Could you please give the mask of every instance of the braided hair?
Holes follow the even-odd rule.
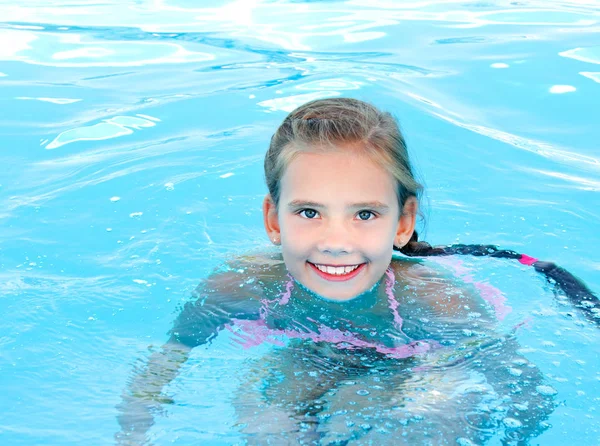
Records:
[[[394,247],[394,249],[409,257],[447,256],[452,255],[463,255],[482,256],[517,260],[523,264],[533,266],[536,271],[544,276],[549,282],[555,286],[555,292],[562,292],[575,307],[579,309],[588,320],[600,327],[600,299],[587,287],[585,283],[563,268],[551,262],[544,261],[510,250],[503,250],[493,245],[468,244],[470,245],[461,244],[433,247],[427,242],[418,240],[418,235],[415,230],[408,243],[402,248]]]

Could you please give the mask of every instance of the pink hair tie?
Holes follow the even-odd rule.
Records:
[[[531,257],[525,254],[521,254],[521,257],[517,260],[522,264],[530,266],[534,264],[539,259]]]

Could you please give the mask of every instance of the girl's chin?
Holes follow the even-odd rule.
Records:
[[[308,284],[306,282],[302,282],[296,279],[296,282],[302,286],[307,291],[321,298],[329,301],[342,302],[350,301],[370,291],[373,287],[365,289],[357,289],[349,290],[331,289],[336,286],[331,287],[315,286],[316,284],[312,283]]]

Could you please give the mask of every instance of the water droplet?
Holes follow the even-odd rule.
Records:
[[[369,395],[369,391],[362,389],[356,392],[357,395],[364,396]]]
[[[504,425],[508,427],[509,428],[518,428],[522,426],[522,423],[519,421],[513,418],[508,417],[503,420]]]
[[[521,376],[522,372],[522,370],[515,368],[511,368],[513,367],[509,368],[508,369],[509,374],[516,377]]]
[[[117,196],[114,196],[110,198],[110,201],[113,202],[118,202],[121,198]]]
[[[557,390],[550,386],[546,385],[539,385],[541,386],[536,386],[536,390],[539,394],[547,396],[552,396],[558,394]]]

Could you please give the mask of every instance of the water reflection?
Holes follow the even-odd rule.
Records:
[[[14,60],[33,64],[60,67],[127,67],[148,65],[199,62],[214,60],[214,55],[205,52],[191,51],[176,43],[136,41],[96,41],[82,35],[73,33],[35,33],[30,31],[0,30],[0,60]]]
[[[598,83],[600,83],[600,72],[580,72],[579,74],[592,80]]]
[[[51,142],[46,147],[46,149],[54,149],[78,141],[95,141],[109,139],[131,134],[136,130],[149,127],[154,127],[159,119],[146,115],[138,115],[136,116],[117,116],[94,125],[71,129],[61,133]]]
[[[594,46],[596,47],[576,48],[561,52],[558,54],[561,56],[593,64],[600,64],[600,46]]]

